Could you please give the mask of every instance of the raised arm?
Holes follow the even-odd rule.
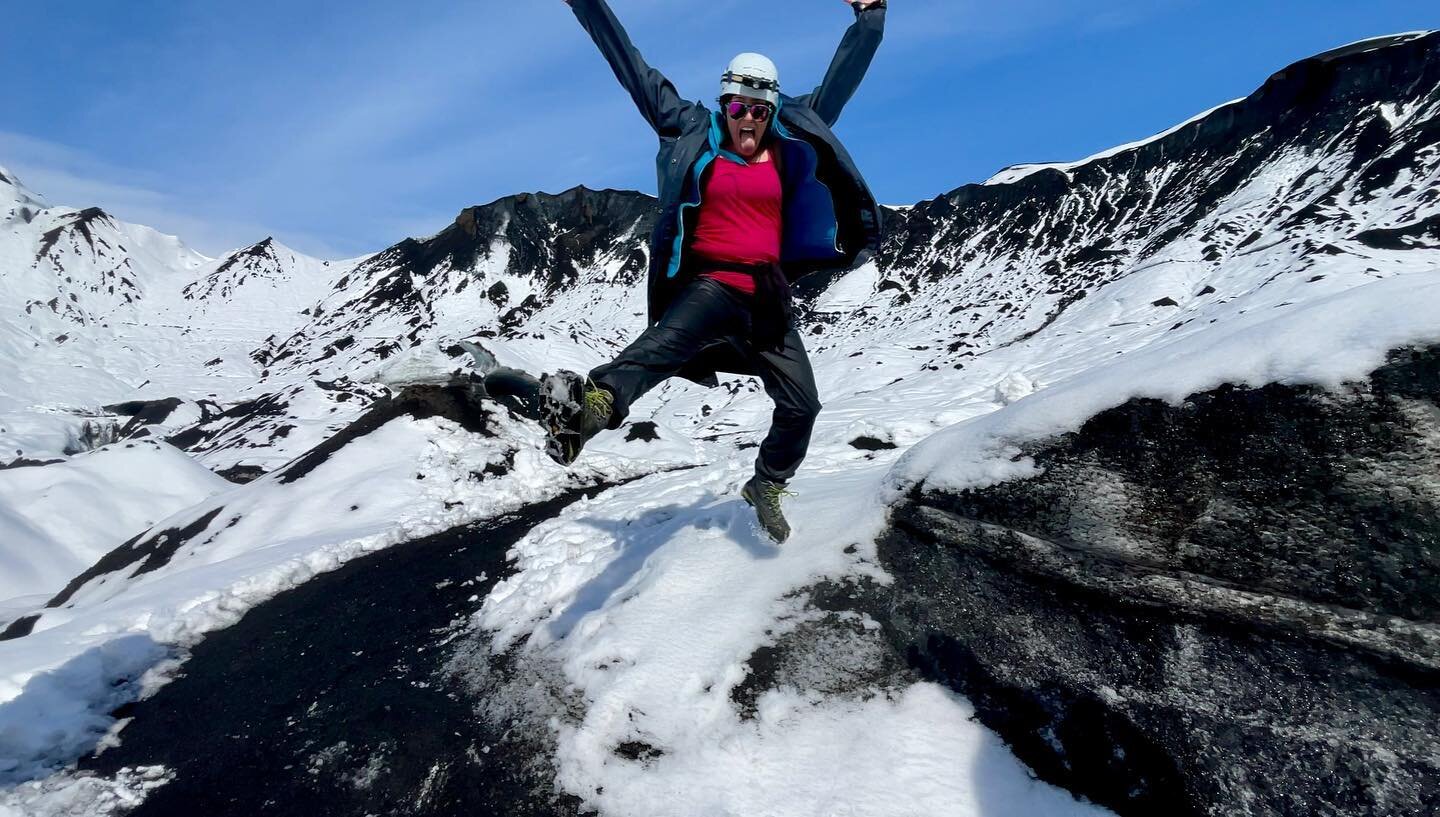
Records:
[[[565,0],[611,67],[623,87],[628,91],[641,113],[661,137],[678,136],[683,128],[683,116],[694,104],[682,99],[670,81],[645,61],[615,17],[605,0]]]
[[[854,94],[869,67],[883,36],[886,8],[885,0],[862,0],[854,3],[856,20],[845,33],[822,82],[804,101],[830,126],[834,125],[846,104]]]

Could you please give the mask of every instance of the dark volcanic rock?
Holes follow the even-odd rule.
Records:
[[[636,441],[653,442],[659,439],[658,427],[656,423],[652,421],[638,421],[631,424],[625,438],[626,442]]]
[[[368,326],[383,317],[404,322],[411,330],[391,341],[405,347],[416,345],[424,334],[436,328],[434,304],[473,285],[496,306],[505,308],[499,326],[476,331],[517,331],[529,317],[552,301],[555,294],[580,283],[581,272],[603,258],[621,261],[613,274],[615,282],[634,284],[643,280],[648,263],[645,240],[658,214],[653,198],[637,192],[576,187],[558,194],[522,193],[461,211],[454,223],[427,239],[408,238],[364,261],[336,284],[336,291],[345,294],[323,315],[289,338],[271,340],[251,354],[261,366],[320,362],[341,351],[324,345],[335,339],[366,334]],[[497,240],[506,245],[504,274],[534,280],[536,290],[524,299],[515,298],[503,282],[485,279],[485,263],[493,256]],[[362,350],[377,361],[390,354],[382,346]]]
[[[93,580],[133,567],[132,576],[154,571],[167,563],[181,547],[205,531],[223,510],[223,506],[214,509],[183,526],[144,532],[134,537],[108,553],[93,565],[74,579],[58,594],[47,603],[46,608],[58,608],[68,603],[77,591]]]
[[[896,508],[880,549],[882,565],[896,577],[883,621],[897,649],[922,673],[969,696],[981,715],[1040,776],[1126,814],[1431,815],[1440,786],[1440,623],[1440,347],[1398,352],[1369,381],[1337,394],[1304,387],[1225,388],[1193,396],[1180,407],[1136,399],[1030,451],[1044,475],[956,495],[916,492]]]
[[[284,418],[289,404],[278,395],[271,394],[244,401],[220,412],[216,405],[207,401],[201,401],[202,419],[194,425],[166,438],[168,443],[193,453],[203,449],[214,440],[246,425],[267,418]]]
[[[880,439],[876,437],[868,435],[861,435],[851,440],[849,444],[854,448],[861,450],[869,451],[892,450],[898,448],[894,442]]]
[[[758,698],[766,691],[782,688],[800,689],[830,696],[866,699],[900,690],[922,679],[891,647],[873,622],[883,616],[885,593],[868,580],[860,582],[826,582],[809,589],[807,619],[769,645],[756,649],[746,660],[746,679],[732,690],[731,698],[744,718],[756,717]]]
[[[216,471],[217,475],[231,482],[238,484],[247,484],[263,476],[266,472],[258,466],[240,464]]]
[[[41,460],[35,460],[22,457],[6,462],[0,462],[0,470],[30,467],[40,467],[64,462],[66,461],[61,459]]]
[[[37,613],[21,617],[11,622],[0,635],[0,641],[11,640],[29,635],[40,617]]]
[[[547,729],[516,729],[506,708],[487,709],[486,684],[456,675],[455,662],[477,602],[509,571],[504,554],[531,527],[582,496],[577,492],[527,508],[518,514],[387,549],[320,576],[251,611],[236,625],[211,635],[193,650],[180,677],[151,698],[116,714],[135,718],[121,734],[121,746],[80,762],[83,769],[110,776],[127,766],[161,764],[174,772],[174,779],[152,793],[132,815],[351,815],[378,814],[560,817],[579,813],[574,801],[555,790],[552,737]],[[506,661],[482,653],[493,679],[507,678]]]
[[[99,221],[111,221],[111,217],[100,208],[92,207],[64,217],[67,221],[43,234],[36,256],[37,261],[43,260],[52,253],[58,243],[68,236],[78,246],[81,242],[93,252],[96,240],[92,225]]]
[[[119,439],[125,439],[142,436],[146,426],[165,422],[175,410],[181,406],[183,402],[179,397],[159,400],[137,400],[104,406],[104,410],[132,418],[118,430]]]
[[[558,194],[526,193],[504,197],[490,204],[464,209],[453,226],[428,241],[415,273],[423,275],[443,258],[458,269],[473,264],[476,257],[488,255],[490,242],[499,235],[509,238],[512,246],[506,271],[518,276],[541,275],[547,293],[575,282],[578,267],[593,263],[596,257],[633,236],[645,237],[653,227],[657,214],[654,198],[633,191],[593,190],[580,186]],[[648,262],[641,246],[630,252],[618,278],[631,284],[642,280]]]

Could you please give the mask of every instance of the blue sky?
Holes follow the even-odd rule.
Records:
[[[268,0],[234,3],[81,0],[77,2],[8,4],[0,73],[0,162],[54,204],[103,206],[123,219],[156,226],[211,254],[270,236],[322,257],[352,256],[442,229],[462,207],[526,190],[558,191],[578,184],[654,191],[653,138],[561,0],[330,3]],[[1436,26],[1434,0],[892,0],[886,39],[870,74],[836,129],[885,203],[911,203],[987,177],[1006,164],[1074,159],[1155,133],[1217,104],[1245,95],[1289,62],[1357,39]],[[610,0],[641,50],[690,98],[712,99],[722,66],[739,50],[760,50],[776,59],[785,91],[799,94],[817,82],[852,14],[839,0]]]

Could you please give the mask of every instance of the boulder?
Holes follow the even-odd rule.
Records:
[[[980,714],[1040,776],[1125,815],[1432,815],[1440,780],[1440,386],[1440,347],[1396,351],[1369,379],[1337,393],[1301,386],[1225,387],[1173,404],[1137,399],[1091,418],[1081,429],[1029,447],[1042,475],[955,494],[915,490],[894,507],[878,556],[895,579],[872,604],[893,646],[920,674],[969,696]]]

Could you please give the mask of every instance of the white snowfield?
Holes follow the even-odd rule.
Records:
[[[1034,475],[1034,463],[1016,457],[1020,444],[1075,427],[1093,414],[1139,396],[1175,401],[1222,383],[1306,383],[1334,389],[1368,374],[1394,346],[1440,342],[1440,250],[1373,248],[1340,234],[1286,232],[1274,212],[1274,191],[1287,189],[1300,204],[1318,198],[1350,159],[1343,154],[1275,156],[1200,222],[1043,323],[1052,301],[1042,287],[993,297],[992,280],[1025,280],[1045,258],[957,260],[960,249],[937,246],[925,260],[954,270],[936,281],[917,276],[904,302],[883,271],[869,264],[832,283],[815,307],[829,322],[807,337],[825,410],[786,508],[796,532],[782,548],[763,540],[736,489],[748,476],[772,406],[753,380],[732,378],[716,391],[672,381],[635,405],[631,420],[656,422],[657,443],[626,441],[624,430],[602,434],[568,472],[545,459],[535,426],[499,417],[494,438],[477,436],[448,421],[398,419],[351,443],[301,479],[285,484],[273,474],[238,487],[181,468],[175,450],[107,448],[68,460],[70,470],[104,454],[125,468],[95,470],[73,495],[105,494],[114,547],[153,520],[152,533],[212,519],[160,569],[89,584],[26,637],[0,643],[0,814],[105,814],[165,782],[166,770],[140,770],[120,780],[73,779],[63,769],[115,726],[108,711],[160,685],[184,649],[273,595],[363,554],[521,507],[582,483],[640,477],[568,508],[530,532],[511,551],[514,571],[475,605],[474,626],[500,650],[522,651],[554,666],[581,714],[552,721],[560,786],[604,815],[857,817],[1085,815],[1106,812],[1032,778],[959,697],[931,683],[827,693],[796,684],[762,692],[752,719],[731,700],[753,653],[819,615],[805,600],[817,582],[889,581],[875,559],[888,501],[917,485],[952,490]],[[428,309],[438,316],[422,347],[382,368],[357,349],[265,369],[249,353],[291,333],[326,330],[305,341],[313,352],[341,333],[400,336],[409,316],[397,309],[364,322],[338,311],[353,300],[352,262],[322,263],[249,247],[264,273],[240,277],[141,227],[93,221],[105,245],[66,244],[62,261],[35,260],[42,236],[76,212],[38,209],[39,197],[0,180],[0,288],[0,437],[35,457],[64,457],[85,411],[133,397],[234,400],[284,391],[301,429],[285,439],[235,437],[246,446],[200,458],[207,467],[248,458],[276,468],[358,414],[320,399],[314,378],[422,382],[452,362],[434,349],[497,317],[497,306],[453,285],[467,273],[440,269]],[[539,307],[519,337],[485,342],[502,364],[536,370],[597,365],[643,326],[643,288],[615,284],[619,256],[598,259],[584,281]],[[1440,162],[1403,171],[1385,191],[1341,191],[1329,204],[1378,229],[1408,226],[1440,213],[1440,205],[1412,195],[1440,184]],[[55,576],[69,571],[81,539],[55,527],[42,535],[67,543],[48,566],[34,554],[35,533],[0,542],[0,561]],[[1203,236],[1222,222],[1243,224],[1257,238],[1210,262]],[[506,274],[507,245],[500,238],[477,275],[525,295],[534,282]],[[961,368],[936,364],[942,349],[981,323],[998,327],[970,348]],[[209,282],[203,323],[186,323],[183,291],[196,280]],[[1398,131],[1436,111],[1376,106],[1372,116]],[[44,468],[0,473],[37,498]],[[642,763],[617,756],[614,748],[633,741],[660,751]],[[23,586],[20,601],[0,599],[0,622],[34,609]],[[513,455],[507,475],[477,482],[470,473]],[[139,299],[111,294],[112,278],[132,272]],[[0,521],[31,512],[3,492]],[[64,276],[86,281],[66,314]],[[862,435],[897,447],[867,452],[850,444]],[[98,524],[83,547],[107,550]],[[1344,253],[1312,253],[1328,241]],[[856,613],[859,628],[880,626]]]
[[[156,522],[233,486],[173,447],[158,441],[142,440],[104,447],[51,466],[0,471],[0,541],[26,543],[27,547],[0,550],[0,601],[22,596],[51,596],[117,545],[116,532],[140,533]]]

